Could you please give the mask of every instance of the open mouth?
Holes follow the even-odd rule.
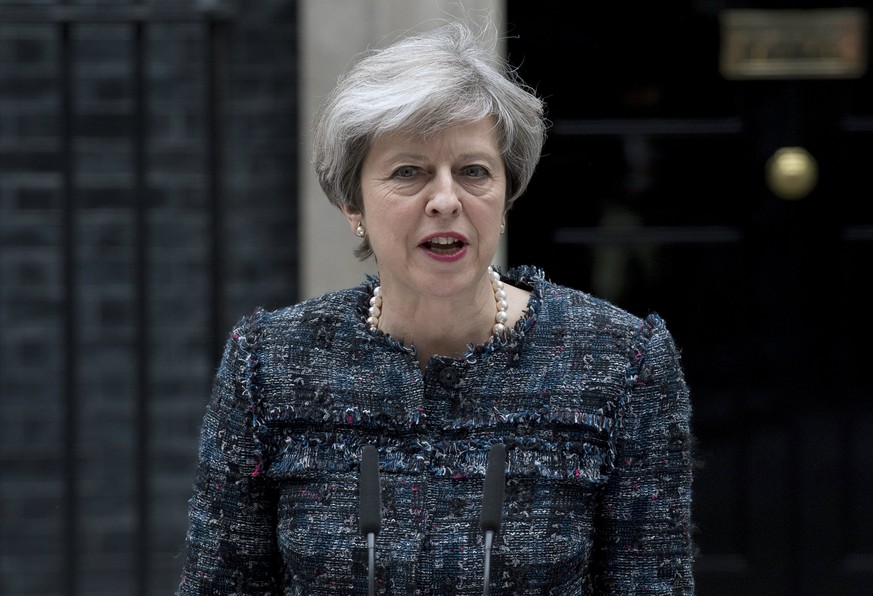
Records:
[[[457,238],[444,236],[437,236],[421,244],[422,247],[434,253],[442,255],[447,255],[455,253],[459,251],[464,247],[465,243]]]

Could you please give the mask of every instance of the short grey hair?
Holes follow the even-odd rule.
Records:
[[[330,202],[339,208],[347,207],[353,213],[364,213],[360,177],[362,164],[375,139],[382,135],[402,131],[425,138],[451,126],[475,122],[491,117],[495,120],[499,146],[507,173],[506,212],[527,187],[540,157],[546,134],[545,103],[520,78],[512,67],[463,23],[451,22],[425,33],[410,36],[379,50],[372,51],[357,61],[339,80],[337,85],[322,105],[314,121],[312,160],[320,184]],[[373,252],[366,239],[354,253],[364,260]]]

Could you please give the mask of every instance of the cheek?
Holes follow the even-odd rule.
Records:
[[[416,202],[409,200],[382,200],[371,202],[368,206],[367,217],[383,234],[393,237],[398,237],[416,224],[419,210]]]
[[[368,212],[369,223],[369,237],[371,246],[377,252],[386,247],[388,251],[392,250],[396,250],[396,245],[400,241],[404,229],[402,221],[398,221],[397,215],[389,211],[375,210],[371,213]]]
[[[486,235],[499,234],[500,225],[503,220],[504,214],[502,203],[486,206],[482,206],[481,210],[477,211],[476,216],[480,233]]]

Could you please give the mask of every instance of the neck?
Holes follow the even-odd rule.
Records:
[[[471,292],[456,296],[448,297],[423,296],[419,294],[407,296],[390,287],[382,287],[379,312],[370,321],[380,330],[410,345],[415,345],[422,369],[432,355],[456,356],[464,351],[469,344],[479,344],[487,342],[495,331],[495,325],[499,310],[506,310],[505,302],[499,306],[495,293],[497,289],[492,284],[489,268],[489,275],[484,276]]]

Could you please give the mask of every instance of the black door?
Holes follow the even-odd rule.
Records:
[[[609,3],[609,8],[588,8],[592,3],[508,1],[509,59],[547,101],[553,125],[543,158],[529,190],[509,214],[509,262],[540,264],[552,280],[598,294],[639,315],[655,310],[665,318],[682,350],[692,396],[700,465],[695,482],[694,511],[700,555],[695,568],[700,595],[873,594],[873,445],[872,324],[867,289],[873,268],[873,88],[870,73],[733,77],[720,64],[729,2]],[[851,14],[869,37],[869,10]],[[839,7],[801,5],[802,17],[835,14],[808,10]],[[869,48],[860,46],[862,64]]]

